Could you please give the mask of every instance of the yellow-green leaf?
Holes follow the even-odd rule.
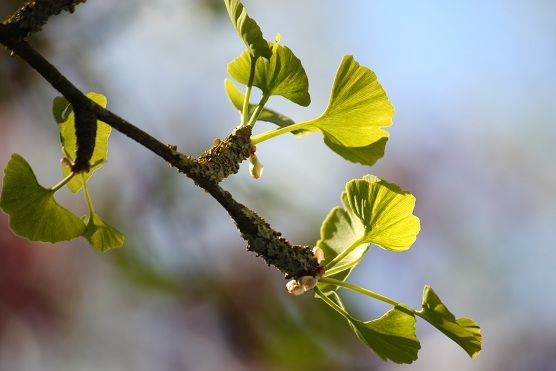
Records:
[[[357,244],[365,230],[364,226],[350,208],[345,191],[341,196],[343,207],[337,207],[333,209],[323,223],[321,230],[321,239],[315,244],[324,251],[324,260],[321,264],[325,266],[335,259],[349,247],[353,246],[353,250],[334,265],[334,270],[339,273],[326,274],[326,277],[336,279],[341,281],[345,281],[353,269],[359,262],[368,250],[370,243]],[[325,293],[338,288],[337,286],[326,283],[318,282],[319,288]]]
[[[0,199],[0,208],[9,215],[9,225],[13,232],[21,237],[25,237],[33,241],[42,241],[54,243],[59,241],[70,240],[80,236],[85,232],[86,227],[81,219],[57,203],[54,198],[54,191],[43,187],[39,184],[30,166],[23,157],[17,154],[13,154],[4,171],[3,187]]]
[[[71,105],[64,97],[56,97],[53,103],[53,114],[60,128],[60,137],[62,148],[62,155],[70,161],[74,163],[77,144],[75,132],[75,126],[74,113]],[[95,164],[88,173],[84,173],[85,177],[86,182],[95,170],[100,168],[103,164],[100,160],[106,160],[108,149],[108,139],[111,132],[111,127],[102,121],[97,121],[97,129],[94,152],[90,160],[90,164]],[[83,186],[83,177],[74,177],[67,185],[72,192],[78,192]],[[101,106],[106,107],[107,101],[103,95],[95,93],[88,93],[86,96]],[[63,176],[66,176],[72,171],[66,166],[62,165]]]
[[[407,249],[413,244],[420,229],[420,223],[419,218],[412,214],[415,204],[415,198],[410,192],[402,190],[399,186],[374,176],[368,175],[359,180],[351,180],[346,186],[346,190],[350,208],[357,216],[365,228],[361,241],[373,243],[385,249],[395,251],[402,251]]]
[[[249,17],[242,3],[238,0],[225,0],[226,7],[231,20],[239,35],[244,42],[250,54],[255,58],[257,58],[261,56],[268,59],[271,55],[272,51],[267,42],[263,37],[262,32],[259,26],[253,19]]]
[[[113,248],[120,247],[124,244],[125,236],[119,231],[105,222],[93,212],[92,217],[91,217],[86,221],[87,229],[84,236],[96,250],[103,252]]]
[[[416,336],[415,327],[416,320],[412,310],[402,305],[397,305],[381,317],[375,320],[364,322],[359,320],[348,314],[342,302],[336,293],[332,292],[328,296],[337,307],[335,309],[341,313],[346,318],[348,323],[359,339],[363,341],[375,354],[385,361],[390,360],[399,364],[410,364],[418,358],[418,352],[421,347],[419,341]]]
[[[344,57],[338,70],[334,82],[328,105],[324,113],[318,118],[295,125],[295,129],[301,129],[313,131],[321,131],[325,142],[331,149],[349,161],[372,165],[384,155],[384,148],[389,135],[383,128],[391,125],[395,111],[384,90],[378,81],[375,73],[355,61],[353,57],[348,55]]]
[[[482,348],[482,337],[480,333],[480,327],[475,323],[473,319],[464,317],[457,319],[447,308],[441,301],[437,295],[430,286],[425,286],[423,293],[423,297],[422,310],[416,313],[434,326],[459,345],[468,353],[471,358],[476,357],[480,352]]]
[[[352,180],[346,184],[346,190],[341,197],[343,207],[334,208],[321,226],[321,239],[317,242],[317,246],[323,249],[325,255],[326,277],[333,278],[344,281],[351,270],[361,259],[368,249],[369,244],[374,244],[388,250],[395,251],[402,251],[409,248],[415,240],[420,228],[420,223],[418,218],[412,214],[415,203],[415,197],[394,184],[381,179],[375,176],[368,175],[360,179]],[[321,284],[321,289],[325,292],[331,289],[327,284]]]
[[[269,43],[272,47],[273,53],[269,59],[257,59],[255,66],[255,73],[253,85],[261,89],[263,95],[270,96],[279,95],[284,97],[293,102],[302,106],[308,106],[311,101],[308,89],[309,85],[307,76],[301,62],[288,47],[279,45],[278,43]],[[245,85],[248,85],[252,59],[247,51],[227,65],[228,71],[235,80]]]

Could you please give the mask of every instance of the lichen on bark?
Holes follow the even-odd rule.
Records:
[[[237,173],[242,162],[249,158],[251,130],[251,126],[242,126],[235,129],[233,133],[228,136],[223,140],[216,140],[213,146],[196,159],[176,152],[180,158],[180,171],[184,172],[198,183],[202,180],[217,184],[230,175]]]

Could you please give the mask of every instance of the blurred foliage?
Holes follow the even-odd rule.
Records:
[[[23,94],[37,79],[36,73],[25,64],[20,61],[16,58],[7,58],[8,54],[3,51],[0,57],[0,106],[10,99],[15,99],[19,94]],[[0,2],[0,20],[3,21],[16,11],[22,2],[21,0],[4,0]],[[31,37],[33,44],[37,49],[42,50],[48,47],[49,42],[42,32]]]
[[[189,269],[183,274],[171,274],[141,258],[139,254],[129,249],[121,249],[113,253],[114,262],[125,276],[137,285],[144,294],[162,291],[177,298],[185,306],[207,306],[218,318],[222,335],[226,341],[226,346],[242,363],[255,369],[278,370],[305,370],[310,369],[333,370],[353,370],[353,354],[368,352],[337,315],[320,302],[309,296],[294,298],[286,292],[285,285],[277,285],[276,272],[260,264],[258,259],[245,259],[246,255],[239,255],[236,260],[228,263],[236,268],[226,272],[212,272],[208,269]]]

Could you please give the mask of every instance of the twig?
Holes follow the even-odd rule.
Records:
[[[297,278],[309,275],[316,276],[319,265],[310,248],[306,246],[292,245],[252,210],[237,202],[230,193],[222,189],[218,183],[227,176],[237,172],[242,161],[249,157],[251,126],[244,126],[237,129],[228,137],[216,144],[197,159],[192,158],[176,151],[175,147],[163,143],[127,121],[90,100],[49,62],[18,35],[14,34],[6,25],[0,23],[0,42],[26,62],[41,75],[73,105],[92,111],[96,117],[150,150],[193,180],[199,186],[205,190],[224,207],[235,222],[240,234],[247,242],[247,249],[262,257],[267,264],[275,266],[289,278]]]
[[[10,34],[14,37],[24,38],[30,34],[41,30],[43,25],[47,23],[48,20],[51,16],[59,14],[61,11],[66,10],[73,14],[76,5],[87,2],[84,0],[33,0],[26,2],[11,16],[3,22]]]

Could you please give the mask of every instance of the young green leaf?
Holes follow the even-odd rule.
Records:
[[[396,306],[378,319],[366,322],[351,319],[350,324],[360,339],[364,342],[380,357],[385,361],[389,359],[399,364],[407,364],[411,363],[417,359],[417,355],[420,345],[415,333],[415,325],[416,319],[409,311],[400,306]]]
[[[306,122],[304,126],[315,131],[319,130],[323,133],[324,141],[330,148],[349,160],[369,165],[373,164],[384,155],[384,144],[390,134],[380,128],[390,126],[395,112],[374,72],[356,62],[352,56],[345,56],[337,72],[327,109],[319,118]],[[366,153],[367,147],[379,141],[383,141]]]
[[[75,131],[75,126],[74,113],[71,105],[64,97],[56,97],[53,103],[53,114],[60,128],[60,137],[63,153],[63,157],[68,159],[73,163],[75,160],[75,152],[77,148],[77,141]],[[94,152],[89,162],[96,165],[92,167],[90,172],[84,174],[86,182],[94,171],[100,168],[103,164],[101,160],[106,160],[108,148],[108,138],[111,132],[111,127],[103,122],[97,120],[97,129]],[[82,177],[74,177],[67,185],[72,192],[77,192],[83,187],[83,181]],[[107,101],[103,95],[89,92],[86,96],[101,106],[106,107]],[[65,178],[71,171],[67,166],[62,166],[62,171]]]
[[[109,225],[94,213],[92,213],[92,217],[86,218],[85,222],[87,226],[84,236],[96,250],[103,252],[113,248],[120,247],[124,244],[125,236],[115,228]]]
[[[272,110],[264,108],[258,118],[258,120],[273,123],[281,127],[286,127],[295,124],[293,120],[286,116]],[[229,99],[233,106],[241,113],[244,98],[244,94],[238,89],[230,79],[225,79],[225,89]],[[251,116],[255,110],[257,106],[253,104],[249,104],[248,109],[249,109],[248,116]],[[303,130],[299,130],[295,131],[290,132],[298,137],[307,132]]]
[[[416,199],[408,192],[393,184],[374,176],[368,175],[359,180],[352,180],[346,184],[346,191],[341,195],[343,208],[334,208],[321,226],[321,238],[316,245],[324,250],[327,269],[325,276],[343,281],[348,276],[336,275],[355,266],[366,252],[369,244],[375,244],[387,250],[398,251],[408,249],[415,240],[420,228],[419,219],[412,214]]]
[[[25,237],[33,241],[42,241],[54,243],[79,237],[85,233],[86,226],[81,219],[57,203],[54,198],[55,191],[40,186],[30,166],[23,157],[17,154],[13,154],[5,169],[2,192],[0,198],[0,206],[9,216],[9,225],[13,232],[20,236]]]
[[[347,160],[368,165],[372,165],[384,155],[384,148],[390,134],[381,128],[391,125],[393,116],[395,112],[374,72],[365,67],[359,65],[352,56],[344,56],[335,78],[328,106],[323,114],[318,118],[292,125],[288,128],[282,128],[257,135],[252,138],[252,143],[256,144],[288,131],[298,130],[321,131],[325,144],[335,152]]]
[[[357,319],[348,314],[338,295],[334,291],[327,296],[333,303],[326,301],[329,305],[333,304],[337,306],[335,309],[346,318],[350,326],[360,340],[362,340],[373,352],[386,362],[389,359],[398,364],[409,364],[416,360],[418,352],[421,346],[416,336],[415,329],[415,324],[416,320],[412,310],[401,305],[396,306],[381,317],[375,320],[364,322]]]
[[[323,250],[325,259],[321,264],[326,265],[332,261],[348,247],[352,246],[359,241],[365,230],[364,226],[350,208],[345,191],[341,196],[343,208],[337,207],[332,210],[321,226],[321,239],[315,244]],[[342,281],[345,281],[353,268],[357,265],[367,251],[370,245],[369,243],[364,243],[357,246],[346,256],[334,265],[334,272],[327,272],[324,276]],[[318,282],[319,288],[326,293],[332,290],[336,290],[338,286],[326,283]]]
[[[226,7],[231,20],[236,30],[246,46],[250,55],[255,58],[263,57],[267,59],[271,57],[272,51],[267,41],[263,38],[261,29],[253,19],[249,17],[242,3],[238,0],[225,0]]]
[[[389,138],[385,137],[381,138],[369,145],[357,147],[348,147],[337,141],[332,137],[324,135],[323,138],[326,145],[340,156],[349,161],[371,166],[384,155],[386,144]]]
[[[362,241],[373,243],[387,250],[398,251],[406,250],[413,244],[420,229],[420,223],[419,218],[412,214],[415,204],[415,197],[394,184],[381,179],[375,176],[367,175],[361,180],[353,180],[347,183],[346,188],[349,206],[365,227]]]
[[[425,286],[423,293],[423,297],[422,310],[416,313],[421,317],[427,321],[450,338],[464,349],[469,355],[472,358],[476,357],[480,352],[482,348],[482,337],[480,333],[480,327],[470,318],[462,318],[456,319],[454,315],[450,312],[430,286]]]
[[[296,57],[290,49],[277,43],[271,44],[273,52],[269,60],[259,58],[256,62],[256,67],[253,85],[261,89],[263,96],[267,97],[277,95],[282,96],[293,102],[302,106],[309,106],[310,100],[308,79],[300,60]],[[239,57],[228,64],[228,71],[235,80],[245,85],[249,82],[251,59],[250,54],[246,51]]]

